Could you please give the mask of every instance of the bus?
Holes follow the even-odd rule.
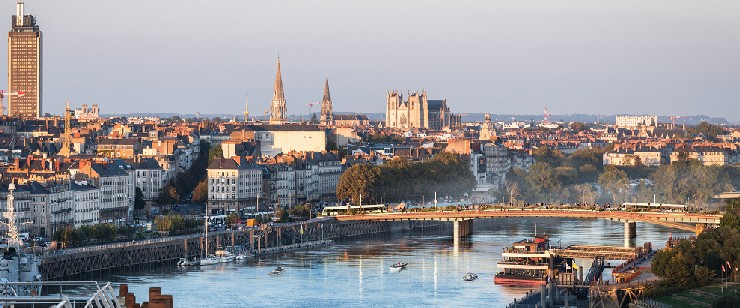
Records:
[[[208,225],[210,230],[216,230],[214,229],[224,228],[226,225],[228,215],[214,215],[210,216],[205,216],[202,218],[207,219],[208,219]]]
[[[321,216],[327,216],[348,215],[354,212],[359,213],[383,213],[387,211],[385,204],[378,204],[376,205],[366,205],[356,206],[352,205],[340,206],[328,206],[324,207]]]

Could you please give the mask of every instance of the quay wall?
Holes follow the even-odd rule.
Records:
[[[263,225],[240,230],[209,232],[207,240],[202,234],[168,237],[149,240],[60,250],[54,253],[42,257],[40,269],[44,281],[109,270],[132,269],[164,265],[175,265],[179,258],[199,256],[204,253],[206,240],[208,241],[208,253],[212,253],[220,247],[240,247],[246,254],[259,255],[308,248],[308,242],[312,247],[320,242],[325,244],[327,240],[340,241],[347,241],[361,236],[390,234],[396,222],[365,221],[349,222],[340,222],[333,218],[319,218],[304,222]]]

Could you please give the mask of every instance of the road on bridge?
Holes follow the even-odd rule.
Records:
[[[635,212],[613,211],[574,210],[560,209],[490,209],[485,210],[437,211],[379,213],[335,216],[340,221],[385,221],[408,220],[439,220],[448,221],[491,218],[520,217],[547,217],[591,219],[596,218],[615,220],[627,222],[642,222],[661,225],[668,227],[689,231],[697,231],[695,224],[718,225],[722,216],[718,215],[700,214],[680,212],[675,213],[665,212]]]

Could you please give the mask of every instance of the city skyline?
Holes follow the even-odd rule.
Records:
[[[738,21],[733,18],[740,4],[729,1],[715,1],[708,5],[684,1],[644,3],[633,0],[616,4],[598,4],[582,1],[542,3],[535,7],[523,3],[503,1],[493,3],[473,1],[457,6],[443,2],[381,2],[347,4],[331,1],[308,3],[286,1],[255,5],[231,1],[219,6],[168,1],[112,3],[89,1],[66,3],[26,1],[26,14],[35,15],[44,32],[44,112],[61,115],[67,98],[76,106],[99,103],[102,113],[170,112],[185,113],[243,113],[244,91],[248,91],[251,114],[259,115],[271,104],[276,56],[280,52],[288,114],[308,114],[307,104],[321,102],[326,77],[332,85],[333,107],[339,112],[383,113],[387,90],[428,91],[430,99],[446,99],[454,112],[467,113],[475,112],[539,114],[546,105],[552,113],[689,115],[704,114],[738,120],[740,70]],[[15,12],[15,1],[1,6],[8,21]]]

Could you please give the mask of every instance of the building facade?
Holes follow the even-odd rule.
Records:
[[[386,126],[389,128],[406,130],[415,129],[443,130],[459,124],[460,120],[460,116],[451,114],[445,100],[429,100],[425,91],[409,94],[407,100],[404,100],[403,95],[397,91],[387,91],[386,122]]]
[[[42,34],[33,15],[24,15],[24,1],[17,1],[17,14],[12,17],[12,28],[8,35],[8,92],[24,92],[24,96],[8,95],[8,115],[29,118],[36,118],[42,116]]]

